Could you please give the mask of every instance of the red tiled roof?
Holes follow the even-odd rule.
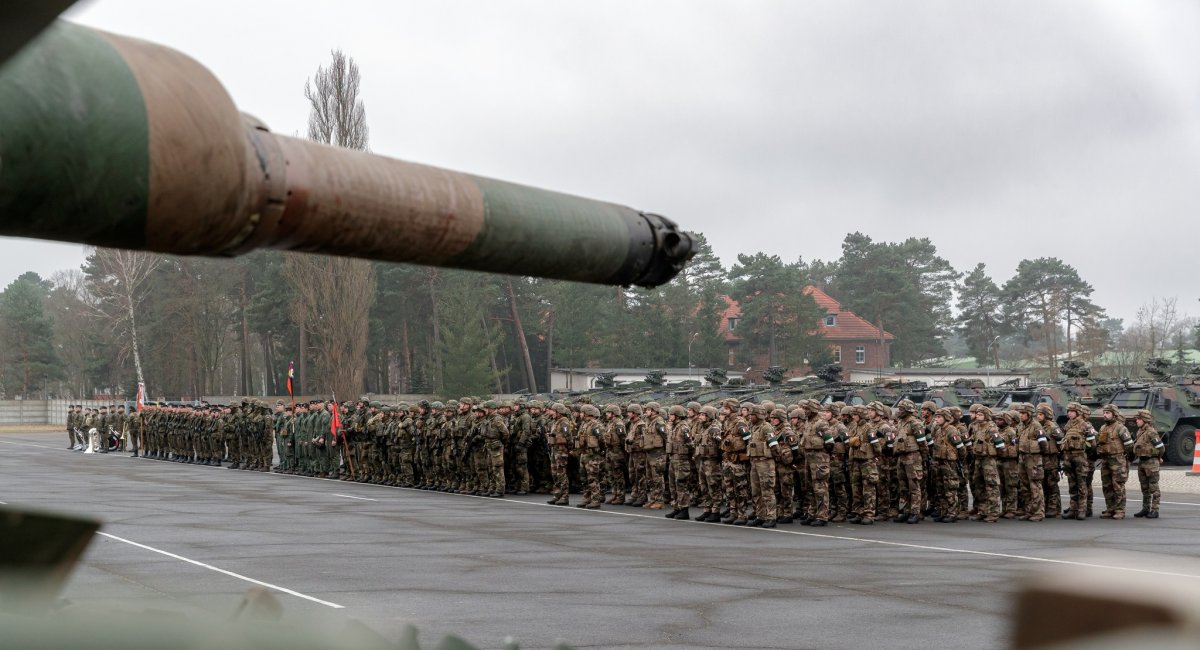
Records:
[[[804,288],[804,293],[811,296],[818,305],[828,314],[836,315],[836,325],[832,327],[826,327],[823,319],[819,325],[828,340],[877,340],[881,337],[879,328],[852,312],[842,308],[839,302],[815,286],[810,285]],[[884,330],[883,338],[890,341],[894,339],[893,335]]]
[[[808,285],[804,290],[826,313],[836,315],[836,325],[832,327],[825,326],[823,318],[818,325],[826,339],[833,341],[879,341],[879,329],[864,319],[850,311],[842,308],[839,302],[818,288]],[[728,341],[739,340],[738,335],[729,329],[729,318],[741,318],[741,312],[739,304],[729,296],[721,296],[727,306],[723,312],[720,327],[723,337]],[[884,330],[883,336],[885,340],[890,341],[894,339],[893,335]]]

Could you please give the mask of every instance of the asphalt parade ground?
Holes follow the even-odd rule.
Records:
[[[667,520],[661,512],[609,505],[598,511],[546,505],[544,495],[495,499],[131,458],[127,454],[87,455],[66,450],[65,434],[0,434],[0,504],[81,515],[105,522],[62,594],[75,608],[118,604],[125,611],[232,613],[245,590],[258,585],[273,590],[284,606],[284,618],[312,626],[354,618],[395,640],[406,623],[415,624],[428,647],[450,632],[483,647],[496,647],[509,635],[526,647],[546,647],[561,639],[579,647],[730,648],[994,648],[1008,645],[1012,594],[1019,576],[1042,567],[1069,565],[1096,572],[1134,573],[1150,583],[1169,577],[1200,582],[1200,573],[1188,563],[1200,547],[1200,495],[1183,490],[1163,493],[1160,519],[977,523],[836,525],[818,529],[792,524],[772,530]],[[1140,509],[1140,493],[1130,490],[1128,515]],[[1123,552],[1120,556],[1096,561],[1097,553]]]

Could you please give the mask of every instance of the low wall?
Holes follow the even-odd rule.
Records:
[[[0,401],[0,425],[41,425],[60,424],[65,427],[68,406],[72,404],[81,404],[88,407],[110,406],[113,402],[106,400],[57,400],[10,400]]]

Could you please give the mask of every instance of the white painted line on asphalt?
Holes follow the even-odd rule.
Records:
[[[909,543],[848,536],[787,530],[779,528],[768,529],[753,527],[734,527],[743,529],[768,533],[779,533],[829,539],[943,552],[986,556],[1035,562],[1059,564],[1176,577],[1200,579],[1200,574],[1188,574],[1081,562],[1012,554]],[[585,511],[651,519],[657,521],[664,521],[666,517],[637,513],[600,510]],[[496,499],[509,503],[521,503],[529,505],[561,508],[562,507],[524,501]],[[704,522],[689,520],[684,522],[674,522],[701,525],[709,525]],[[724,528],[725,524],[715,524]]]
[[[323,600],[289,589],[261,581],[166,551],[100,531],[98,535],[182,561],[204,568],[244,581],[294,596],[329,607],[336,609],[344,609],[342,605]]]
[[[1182,502],[1160,501],[1160,504],[1177,505],[1200,507],[1200,503]],[[1130,507],[1137,507],[1142,499],[1139,498],[1137,499],[1129,499],[1127,503],[1126,509],[1133,509]],[[1093,495],[1093,502],[1099,501],[1103,503],[1105,497]],[[1141,494],[1136,492],[1127,492],[1127,494]]]
[[[7,502],[4,502],[0,501],[0,505],[8,505]]]
[[[765,533],[779,533],[810,537],[933,551],[1010,559],[1041,563],[1057,564],[1137,573],[1194,579],[1200,579],[1200,574],[1191,574],[1055,559],[1004,553],[909,543],[850,536],[787,530],[780,528],[767,529],[755,527],[730,527]],[[594,514],[607,514],[648,519],[666,524],[666,518],[657,510],[655,515],[602,509],[592,510],[573,508],[569,511]],[[444,493],[448,496],[463,497],[486,500],[499,503],[566,509],[562,506],[511,499]],[[712,525],[716,527],[731,528],[723,524],[711,524],[689,520],[682,522],[671,520],[675,524]],[[394,486],[376,486],[415,492],[426,492],[415,488],[401,488]],[[298,477],[320,480],[337,480],[317,477]]]
[[[378,499],[368,498],[349,495],[339,494],[333,494],[333,496],[342,497],[352,499],[370,501],[378,501]]]
[[[57,450],[61,448],[58,447],[54,447],[32,443],[24,442],[20,442],[8,441],[0,440],[0,443],[6,444],[37,447],[39,448]],[[67,451],[71,450],[61,449]]]

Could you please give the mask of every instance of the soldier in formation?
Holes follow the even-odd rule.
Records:
[[[551,505],[569,505],[573,484],[583,492],[578,507],[592,509],[620,505],[667,511],[665,517],[685,521],[698,506],[697,521],[768,527],[796,522],[818,527],[842,521],[865,526],[884,518],[900,523],[975,521],[994,523],[1003,518],[1035,522],[1051,517],[1082,520],[1092,515],[1091,474],[1100,467],[1105,503],[1101,518],[1124,519],[1129,462],[1136,457],[1144,502],[1136,517],[1154,519],[1159,517],[1158,471],[1164,447],[1148,411],[1138,411],[1132,435],[1114,405],[1104,406],[1104,425],[1097,432],[1089,422],[1090,409],[1076,402],[1067,405],[1065,426],[1059,428],[1050,405],[1015,404],[1006,411],[972,404],[964,422],[961,411],[902,399],[893,408],[877,401],[866,405],[822,404],[810,399],[793,404],[752,403],[726,399],[716,406],[691,403],[665,408],[656,402],[617,404],[484,400],[469,395],[458,400],[389,404],[366,400],[340,405],[319,400],[292,405],[247,399],[228,405],[149,404],[141,411],[126,414],[121,406],[93,409],[72,405],[66,418],[71,449],[89,445],[81,436],[93,430],[115,435],[135,457],[494,497],[538,491],[549,493]],[[1059,472],[1066,476],[1069,496],[1065,510],[1059,495]]]

